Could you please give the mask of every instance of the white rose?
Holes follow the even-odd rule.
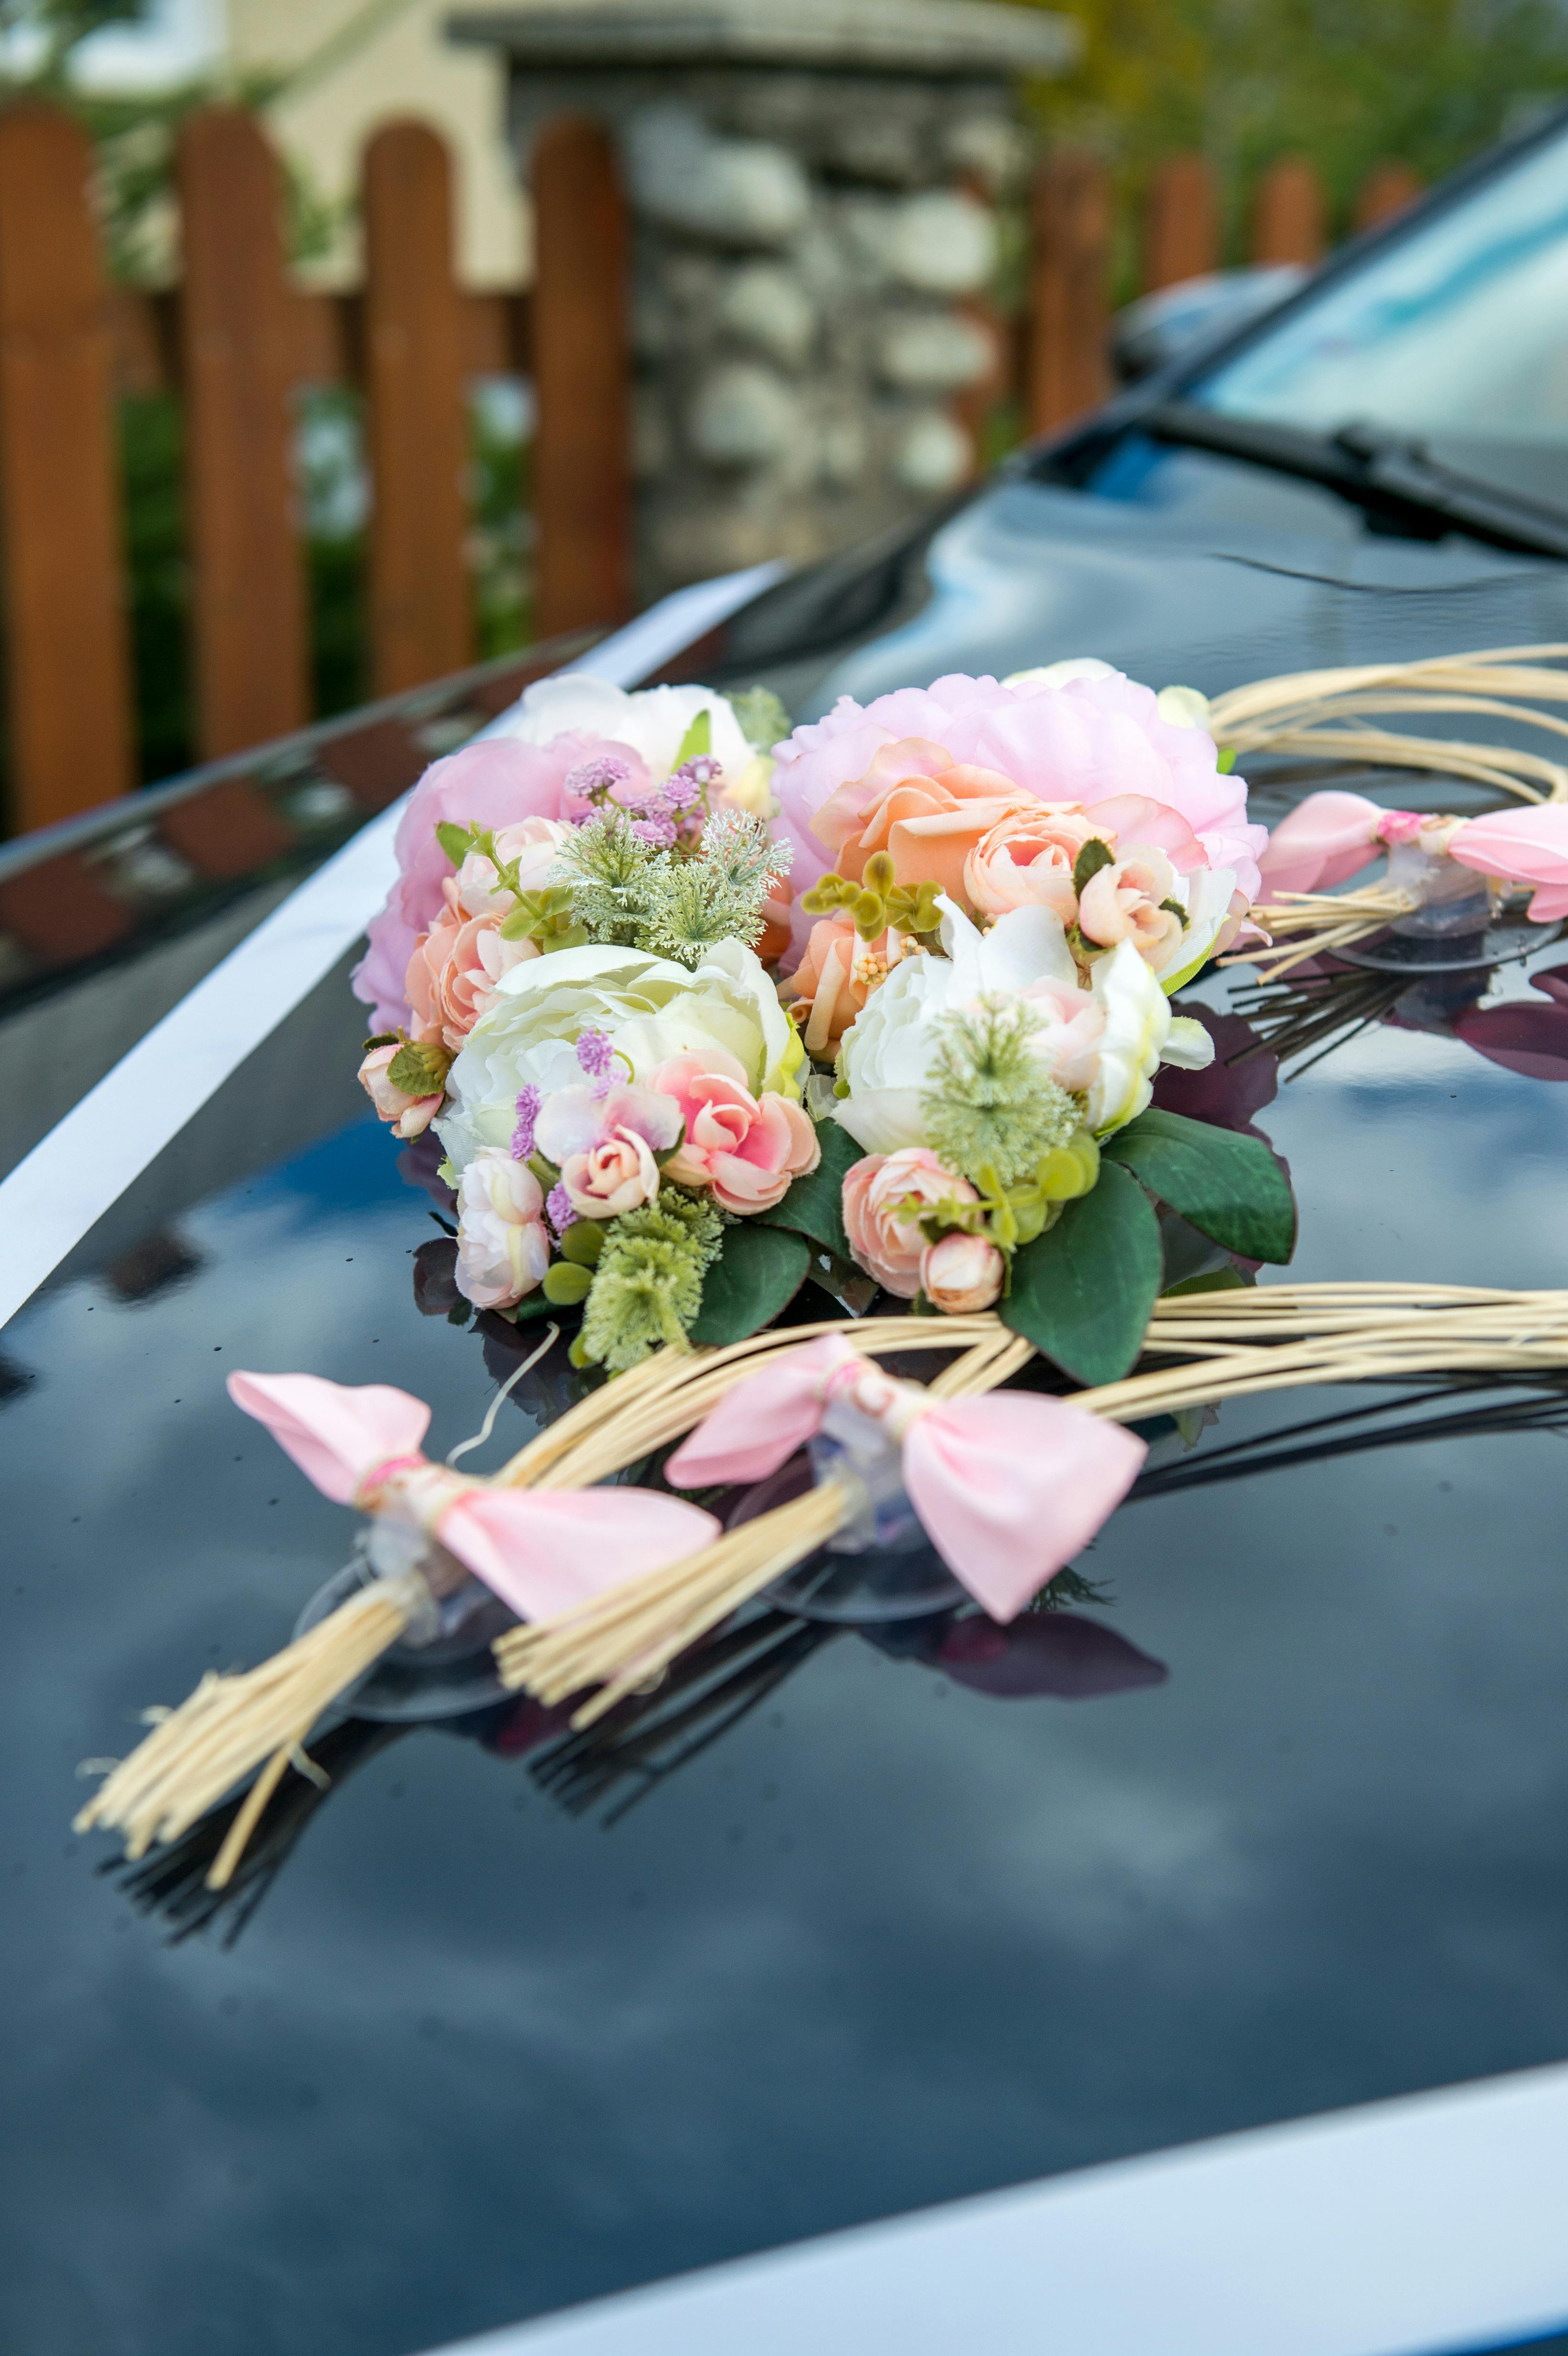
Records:
[[[698,715],[705,711],[709,718],[711,755],[721,765],[720,791],[739,787],[757,757],[726,697],[703,686],[661,686],[629,692],[585,671],[566,673],[534,683],[496,725],[492,734],[542,745],[565,734],[581,733],[629,746],[643,758],[656,784],[664,780],[673,769],[681,745]]]
[[[1008,911],[984,935],[944,897],[942,939],[948,955],[905,958],[874,992],[844,1039],[841,1069],[851,1093],[834,1105],[834,1115],[867,1152],[887,1152],[925,1143],[919,1102],[936,1048],[934,1026],[940,1015],[985,995],[1022,994],[1040,985],[1075,991],[1076,969],[1060,918],[1041,905]]]
[[[1207,732],[1210,728],[1211,715],[1210,698],[1193,688],[1172,684],[1157,691],[1157,703],[1159,717],[1170,725]]]
[[[538,1288],[548,1268],[551,1250],[542,1217],[543,1195],[534,1173],[502,1150],[477,1154],[462,1175],[457,1191],[458,1246],[455,1279],[459,1290],[480,1308],[508,1308]]]
[[[1028,668],[1009,675],[1000,684],[1010,689],[1029,687],[1045,690],[1057,690],[1077,680],[1115,676],[1115,667],[1098,658],[1083,657],[1063,659],[1049,665]]]
[[[739,1058],[753,1094],[770,1089],[797,1094],[805,1051],[754,952],[727,941],[695,970],[636,949],[589,944],[549,953],[510,969],[448,1073],[448,1103],[437,1127],[448,1156],[460,1172],[482,1149],[508,1146],[515,1124],[517,1096],[527,1084],[549,1090],[581,1085],[575,1042],[590,1028],[606,1033],[619,1055],[621,1075],[642,1082],[676,1055],[719,1046]]]

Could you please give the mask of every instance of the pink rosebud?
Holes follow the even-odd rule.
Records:
[[[665,1167],[670,1179],[693,1187],[709,1187],[721,1206],[741,1215],[770,1208],[782,1200],[794,1178],[816,1168],[821,1157],[815,1125],[798,1103],[774,1091],[752,1097],[739,1060],[720,1049],[673,1057],[653,1077],[652,1087],[673,1100],[685,1122],[685,1141]]]
[[[965,896],[979,914],[998,917],[1017,907],[1038,905],[1052,909],[1067,925],[1075,919],[1077,905],[1072,879],[1076,861],[1085,843],[1101,831],[1080,809],[1055,809],[1042,803],[1035,812],[1016,811],[990,828],[965,857],[963,878]]]
[[[661,1173],[645,1140],[631,1129],[623,1127],[589,1151],[571,1155],[561,1166],[560,1182],[571,1208],[579,1217],[610,1219],[656,1200]]]
[[[394,1086],[388,1076],[389,1066],[400,1051],[400,1044],[394,1044],[374,1048],[365,1055],[357,1076],[369,1096],[379,1119],[391,1125],[395,1135],[401,1139],[414,1139],[423,1133],[443,1102],[443,1091],[415,1097]]]
[[[494,830],[496,856],[502,867],[517,863],[518,890],[537,891],[547,884],[560,844],[572,830],[566,823],[540,817],[529,817],[517,824]],[[511,892],[498,887],[498,865],[483,852],[470,851],[454,878],[457,896],[464,914],[472,917],[488,916],[505,918],[515,905]]]
[[[953,1231],[924,1250],[920,1262],[920,1287],[935,1310],[953,1315],[976,1312],[990,1308],[1000,1296],[1005,1274],[1004,1258],[997,1247],[982,1237]]]
[[[912,1196],[932,1205],[943,1200],[973,1203],[979,1199],[969,1182],[953,1173],[926,1148],[902,1148],[890,1155],[869,1154],[851,1166],[843,1183],[841,1209],[853,1258],[887,1290],[899,1298],[911,1299],[923,1288],[922,1262],[927,1248],[915,1215],[907,1215],[903,1207]]]
[[[455,1279],[459,1290],[480,1309],[505,1309],[538,1288],[549,1266],[551,1246],[542,1219],[543,1193],[533,1173],[501,1148],[489,1148],[478,1152],[464,1172],[458,1186],[458,1248]]]
[[[1129,939],[1147,960],[1157,964],[1183,931],[1183,920],[1163,904],[1174,895],[1176,877],[1168,858],[1156,847],[1136,844],[1124,857],[1100,869],[1087,881],[1079,901],[1078,923],[1085,940],[1106,948]]]

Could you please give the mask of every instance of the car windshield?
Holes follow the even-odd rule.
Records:
[[[1568,130],[1567,125],[1477,187],[1348,273],[1334,277],[1195,388],[1192,397],[1226,414],[1324,433],[1363,420],[1424,442],[1438,459],[1503,487],[1568,507]]]

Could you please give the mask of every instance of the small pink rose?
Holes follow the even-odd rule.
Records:
[[[530,817],[516,824],[493,830],[497,860],[502,867],[517,863],[518,890],[539,890],[546,884],[561,841],[573,831],[569,824],[541,817]],[[505,918],[515,905],[511,892],[498,887],[498,865],[483,852],[470,851],[455,876],[456,895],[464,914],[472,917],[489,916]]]
[[[388,1076],[389,1066],[400,1049],[397,1043],[372,1049],[364,1057],[357,1076],[370,1097],[379,1118],[392,1126],[394,1134],[403,1140],[414,1139],[424,1132],[443,1100],[442,1091],[415,1098],[392,1084]]]
[[[660,1187],[660,1169],[645,1138],[623,1126],[593,1148],[570,1156],[560,1167],[560,1181],[572,1208],[580,1217],[610,1219],[656,1200]]]
[[[736,1057],[718,1049],[676,1056],[654,1074],[652,1087],[674,1100],[685,1122],[685,1141],[665,1167],[668,1177],[686,1185],[709,1187],[721,1206],[741,1215],[769,1209],[782,1200],[794,1178],[816,1168],[821,1157],[814,1122],[797,1102],[773,1091],[754,1098],[745,1084],[743,1068]]]
[[[1176,875],[1165,853],[1151,845],[1131,846],[1124,857],[1098,870],[1087,882],[1079,900],[1079,926],[1087,942],[1110,948],[1130,939],[1147,961],[1155,962],[1173,945],[1183,930],[1183,920],[1163,904],[1175,894]]]
[[[542,1218],[544,1194],[534,1173],[503,1149],[492,1148],[479,1151],[464,1171],[457,1187],[458,1248],[455,1279],[459,1290],[480,1309],[510,1307],[539,1287],[549,1264],[550,1244]]]
[[[920,1288],[934,1308],[944,1314],[967,1314],[989,1309],[999,1298],[1006,1270],[1002,1253],[985,1237],[955,1231],[925,1248],[920,1262]]]
[[[1078,909],[1072,880],[1076,859],[1088,840],[1108,834],[1075,806],[1057,808],[1042,804],[1037,812],[1016,811],[988,830],[965,859],[964,893],[978,914],[999,916],[1017,907],[1038,905],[1051,908],[1066,925],[1072,921]]]
[[[903,1207],[912,1196],[933,1205],[944,1200],[974,1203],[979,1199],[973,1185],[946,1168],[933,1152],[924,1148],[902,1148],[890,1155],[871,1154],[857,1162],[847,1173],[842,1188],[842,1211],[853,1258],[887,1290],[899,1298],[912,1299],[922,1288],[922,1260],[927,1248],[915,1217],[906,1215]]]

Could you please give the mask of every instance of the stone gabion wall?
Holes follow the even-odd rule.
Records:
[[[635,226],[635,448],[640,596],[773,556],[805,562],[916,513],[967,480],[976,461],[970,435],[955,412],[955,397],[995,372],[996,335],[977,301],[994,278],[997,251],[997,203],[1024,168],[1024,147],[1003,86],[731,70],[688,77],[673,101],[667,85],[616,108]]]

